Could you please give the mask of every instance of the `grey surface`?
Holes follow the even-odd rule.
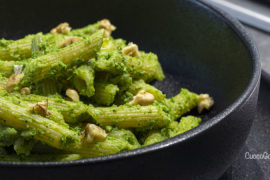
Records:
[[[255,10],[253,11],[258,12],[263,14],[267,16],[270,16],[269,6],[266,4],[261,3],[263,1],[257,0],[225,0],[225,1],[234,3],[235,4],[239,5],[248,9]],[[259,1],[260,3],[258,3]]]
[[[234,16],[243,22],[250,25],[268,32],[270,32],[270,17],[269,4],[265,3],[261,3],[264,1],[252,0],[204,0],[225,11]]]
[[[245,158],[245,153],[248,152],[251,154],[261,154],[265,152],[270,153],[270,83],[263,78],[262,78],[259,97],[257,110],[257,114],[252,127],[250,134],[242,151],[239,155],[237,159],[220,180],[270,180],[270,159],[265,159],[253,160]],[[253,37],[257,45],[260,52],[262,64],[264,69],[270,72],[270,34],[268,34],[250,27],[247,27],[247,29]]]

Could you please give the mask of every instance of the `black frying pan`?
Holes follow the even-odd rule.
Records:
[[[138,43],[139,47],[147,51],[152,51],[158,54],[163,67],[167,75],[167,79],[163,82],[153,83],[170,96],[175,95],[182,86],[199,93],[207,92],[213,96],[216,104],[212,111],[203,115],[203,122],[201,126],[179,136],[151,146],[131,151],[109,156],[70,162],[25,163],[12,163],[0,162],[0,179],[12,179],[16,178],[33,179],[76,179],[80,178],[99,179],[210,179],[217,179],[229,166],[236,157],[245,141],[252,123],[256,107],[260,75],[260,65],[256,48],[241,25],[235,20],[205,4],[194,0],[169,0],[165,1],[145,0],[128,1],[124,0],[104,1],[81,0],[73,1],[61,0],[52,2],[44,1],[34,1],[2,0],[0,4],[0,36],[7,38],[19,38],[29,33],[35,33],[39,31],[48,32],[50,28],[64,21],[69,22],[74,28],[83,26],[101,19],[105,17],[110,19],[119,29],[113,35]]]

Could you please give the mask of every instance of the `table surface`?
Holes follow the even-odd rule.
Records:
[[[238,157],[238,158],[220,179],[221,180],[270,180],[270,159],[261,159],[257,160],[253,159],[246,159],[245,156],[247,152],[250,154],[262,154],[266,152],[270,154],[270,107],[270,83],[262,77],[260,88],[260,92],[258,101],[257,114],[255,119],[249,136],[244,147]],[[246,26],[247,30],[256,43],[260,54],[263,70],[270,72],[270,34],[266,33],[250,27]]]

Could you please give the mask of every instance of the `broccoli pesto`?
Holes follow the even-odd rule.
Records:
[[[66,161],[110,155],[150,145],[178,135],[197,127],[203,119],[186,114],[196,107],[200,113],[210,109],[214,103],[213,99],[207,94],[198,94],[183,88],[173,98],[167,98],[165,94],[148,83],[154,80],[162,81],[165,77],[157,55],[151,52],[143,52],[137,44],[120,39],[113,38],[110,34],[117,29],[107,18],[93,24],[73,30],[68,23],[61,23],[48,33],[39,33],[26,36],[18,40],[0,40],[0,161]]]

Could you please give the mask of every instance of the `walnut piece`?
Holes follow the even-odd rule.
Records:
[[[88,123],[85,128],[83,132],[82,131],[84,141],[88,143],[98,142],[100,141],[104,141],[106,139],[107,135],[107,133],[103,129],[98,126],[97,125]]]
[[[63,48],[81,39],[81,37],[72,37],[68,39],[63,42],[57,47],[62,48]]]
[[[26,95],[31,94],[31,92],[30,88],[26,87],[25,87],[21,89],[20,92],[21,94],[25,94]]]
[[[48,99],[45,101],[43,101],[38,103],[30,109],[37,114],[41,115],[42,116],[47,117],[51,114],[50,113],[48,110]]]
[[[22,79],[23,79],[24,75],[25,74],[22,73],[18,74],[12,74],[9,78],[7,82],[6,87],[7,91],[9,91],[9,92],[13,90],[16,86],[17,85],[19,84]]]
[[[66,94],[72,101],[77,102],[81,101],[80,100],[80,99],[79,95],[77,91],[73,89],[68,89],[66,90]]]
[[[209,110],[214,104],[214,100],[208,95],[210,94],[200,94],[198,97],[198,112],[201,113],[202,113],[202,112],[204,109]]]
[[[132,43],[130,43],[125,47],[122,49],[122,54],[127,55],[134,57],[140,57],[140,53],[137,45],[131,42]]]
[[[23,69],[23,65],[14,65],[14,74],[20,74],[21,73]]]
[[[138,104],[144,106],[154,104],[152,103],[156,100],[155,99],[154,95],[150,93],[145,91],[146,90],[141,90],[136,94],[138,95],[134,96],[132,101],[128,103],[131,105],[136,105]]]
[[[51,29],[50,33],[54,34],[57,33],[66,34],[70,32],[71,30],[71,28],[67,22],[66,22],[59,24],[59,25],[52,29]]]
[[[99,25],[99,29],[104,29],[105,31],[104,37],[105,35],[105,37],[109,37],[111,35],[112,31],[113,31],[117,28],[115,26],[111,24],[111,23],[108,19],[104,19],[99,22],[100,23]]]

